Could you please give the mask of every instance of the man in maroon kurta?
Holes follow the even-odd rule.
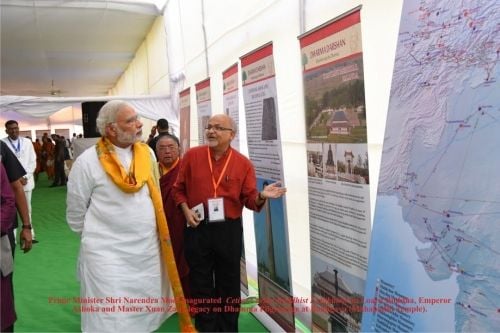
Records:
[[[5,253],[2,252],[2,259],[7,259],[9,243],[13,257],[15,244],[14,237],[13,226],[16,222],[16,207],[21,218],[22,224],[22,229],[20,234],[21,248],[25,254],[32,249],[32,240],[30,219],[28,207],[22,184],[20,179],[27,174],[16,156],[8,147],[4,142],[0,140],[0,157],[2,173],[0,176],[1,184],[1,200],[0,207],[1,233],[3,237],[2,242],[10,241],[1,245],[4,252],[4,245],[6,246]],[[16,320],[16,315],[14,305],[14,298],[11,271],[1,271],[0,290],[1,299],[0,310],[0,330],[3,332],[12,332],[14,329],[14,323]],[[14,198],[15,205],[13,205],[12,198]],[[9,265],[2,266],[7,269]]]
[[[184,255],[184,230],[186,226],[184,215],[180,209],[173,200],[172,191],[173,186],[179,172],[180,150],[180,146],[178,138],[173,135],[167,134],[161,134],[156,142],[156,153],[158,157],[160,176],[160,185],[162,196],[164,209],[166,216],[175,259],[185,298],[189,298],[190,289],[189,286],[189,268]]]
[[[185,216],[188,227],[185,234],[185,255],[190,268],[191,296],[197,303],[195,307],[196,314],[195,321],[196,329],[201,332],[237,332],[240,303],[240,261],[242,245],[242,210],[244,206],[258,212],[268,198],[278,198],[287,191],[276,183],[270,184],[259,193],[256,188],[256,178],[253,166],[247,158],[229,146],[236,133],[236,127],[234,122],[228,115],[218,114],[209,119],[205,132],[208,144],[190,149],[183,157],[173,192],[175,203],[180,206]]]

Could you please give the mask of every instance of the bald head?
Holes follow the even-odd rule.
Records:
[[[205,134],[207,141],[208,145],[214,153],[223,153],[229,148],[230,144],[234,137],[236,132],[236,126],[234,120],[230,117],[224,114],[218,114],[211,117],[208,122],[205,130]]]
[[[209,124],[213,121],[214,123],[218,123],[222,126],[226,128],[230,128],[235,135],[237,132],[237,127],[235,121],[229,116],[225,114],[218,114],[213,116],[209,119]]]

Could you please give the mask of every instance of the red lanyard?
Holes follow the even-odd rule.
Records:
[[[220,175],[218,180],[216,182],[215,180],[213,172],[213,168],[211,159],[210,150],[207,146],[207,151],[209,164],[210,170],[212,177],[212,181],[214,188],[214,198],[218,197],[217,196],[217,189],[222,179],[230,160],[232,156],[232,150],[231,150]]]

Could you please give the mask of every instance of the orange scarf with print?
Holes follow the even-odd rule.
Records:
[[[97,142],[96,147],[99,160],[106,173],[121,190],[127,193],[133,193],[137,192],[147,183],[155,211],[157,228],[159,233],[161,253],[164,264],[166,266],[168,274],[174,294],[177,311],[179,315],[179,323],[182,332],[196,332],[191,320],[187,305],[184,296],[175,261],[166,218],[163,208],[161,193],[155,181],[154,172],[154,164],[151,158],[151,154],[148,145],[141,143],[135,143],[132,148],[133,154],[130,170],[127,172],[121,164],[112,144],[109,140],[103,137]]]

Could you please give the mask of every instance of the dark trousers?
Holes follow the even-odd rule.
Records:
[[[1,298],[1,302],[0,308],[1,312],[0,319],[0,332],[14,332],[14,322],[16,321],[16,317],[14,301],[13,273],[10,274],[5,276],[1,273],[0,292]],[[14,230],[12,229],[8,231],[8,239],[9,239],[12,251],[12,255],[14,258],[16,244],[15,243]],[[10,326],[4,327],[5,323]]]
[[[242,246],[242,224],[241,219],[232,220],[228,219],[224,222],[202,223],[197,228],[187,228],[185,235],[185,255],[190,269],[191,295],[191,305],[195,305],[193,309],[195,313],[195,327],[200,332],[238,332],[238,321],[240,306],[240,261]]]
[[[53,184],[58,185],[65,185],[66,183],[66,177],[64,169],[64,161],[57,161],[56,159],[55,164],[55,179]]]

